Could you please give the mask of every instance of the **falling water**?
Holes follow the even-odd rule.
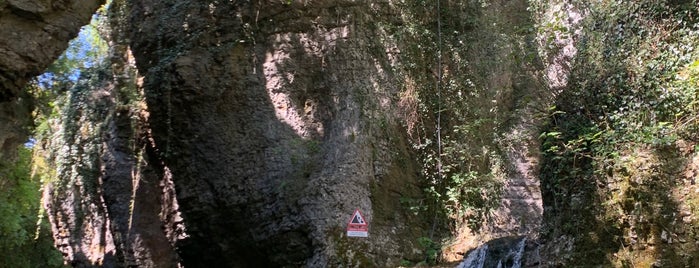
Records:
[[[493,240],[471,251],[461,263],[456,268],[482,268],[486,267],[509,268],[522,268],[523,258],[526,242],[526,237],[506,237]]]
[[[488,248],[488,244],[484,244],[471,252],[466,258],[457,268],[482,268],[484,264]]]

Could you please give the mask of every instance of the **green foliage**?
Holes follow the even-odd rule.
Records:
[[[26,88],[34,98],[35,110],[33,114],[35,124],[32,137],[37,141],[36,150],[49,150],[32,154],[29,148],[20,148],[19,161],[15,163],[0,162],[0,228],[0,252],[4,253],[0,259],[0,267],[63,267],[62,255],[54,248],[48,223],[44,218],[44,210],[40,207],[41,201],[40,189],[46,183],[55,181],[57,176],[55,169],[62,158],[61,151],[49,149],[57,139],[65,138],[62,134],[75,134],[78,130],[79,111],[87,104],[75,102],[75,98],[86,98],[89,89],[94,87],[94,82],[104,76],[100,73],[106,63],[107,44],[100,36],[98,26],[100,22],[96,18],[91,25],[85,26],[78,37],[71,41],[66,52],[47,69],[45,73]],[[106,116],[102,114],[94,117],[104,120]]]
[[[107,60],[108,46],[104,36],[106,16],[98,14],[94,16],[90,24],[83,27],[78,36],[70,42],[66,51],[40,76],[27,87],[34,97],[36,109],[33,114],[35,126],[33,136],[40,146],[47,150],[36,156],[41,155],[40,159],[35,157],[34,161],[43,163],[42,168],[51,175],[43,176],[43,181],[47,182],[56,178],[53,169],[64,164],[71,165],[76,163],[64,163],[62,159],[74,159],[61,155],[62,151],[54,149],[62,142],[78,147],[76,151],[95,149],[95,144],[79,146],[75,144],[77,133],[81,136],[77,140],[85,139],[89,135],[95,135],[94,130],[100,128],[99,123],[92,126],[83,126],[82,122],[88,118],[95,122],[105,122],[108,117],[107,104],[104,98],[89,102],[92,91],[101,89],[107,76],[111,74],[110,64]],[[85,112],[93,106],[100,106],[100,112],[90,113]],[[120,89],[119,95],[133,96],[132,92],[125,93],[121,92],[128,90],[135,91],[135,89]],[[47,165],[45,159],[54,162],[52,166]],[[107,12],[101,8],[100,13]]]
[[[404,207],[414,215],[418,215],[421,213],[427,212],[428,208],[426,204],[424,199],[418,199],[403,197],[402,196],[399,200],[400,204]]]
[[[399,266],[402,267],[410,267],[414,265],[413,262],[408,260],[402,259],[400,262]]]
[[[400,97],[414,109],[407,113],[417,115],[407,120],[406,127],[412,134],[412,145],[422,161],[423,188],[430,198],[425,203],[433,211],[447,219],[439,222],[446,223],[453,231],[465,223],[475,230],[488,214],[500,204],[506,159],[501,135],[512,125],[510,119],[518,117],[515,110],[523,108],[531,99],[517,97],[525,95],[533,95],[529,90],[535,81],[527,72],[536,65],[537,53],[529,51],[534,30],[529,17],[506,13],[525,7],[520,3],[506,5],[489,1],[441,1],[439,13],[432,1],[400,1],[396,3],[404,23],[399,25],[379,25],[398,45],[402,55],[400,69],[409,80],[405,85]],[[441,22],[438,30],[437,16]]]
[[[630,224],[619,219],[630,217],[632,209],[621,210],[612,208],[616,201],[607,199],[615,194],[608,184],[615,178],[628,176],[620,173],[620,163],[634,162],[633,152],[646,151],[659,155],[668,155],[678,140],[699,141],[697,115],[699,50],[695,49],[699,42],[699,14],[696,1],[644,1],[605,1],[601,2],[573,1],[580,7],[585,8],[586,16],[581,25],[583,30],[577,45],[578,52],[572,65],[568,87],[556,98],[556,105],[544,113],[547,121],[540,135],[542,156],[540,173],[547,218],[556,232],[552,236],[570,235],[577,238],[577,247],[590,252],[580,252],[582,258],[605,260],[605,251],[615,250],[621,246],[618,236]],[[644,188],[624,198],[627,208],[648,201],[648,196],[667,196],[668,187],[633,187]],[[674,179],[661,175],[659,167],[644,185],[667,185]],[[570,29],[557,28],[555,21],[538,25],[539,32],[555,32],[569,34]],[[645,215],[646,220],[656,221],[665,216]],[[666,206],[667,202],[656,200],[654,206]],[[594,238],[584,234],[594,234]]]
[[[0,162],[0,216],[0,252],[4,252],[0,261],[0,267],[62,267],[62,256],[53,246],[48,227],[46,221],[40,221],[43,212],[40,208],[40,190],[41,184],[40,177],[32,174],[31,150],[21,147],[19,151],[19,159],[16,163]]]
[[[697,93],[695,63],[699,55],[693,47],[699,43],[699,25],[694,20],[696,11],[683,5],[676,6],[666,1],[612,1],[605,4],[588,4],[589,14],[582,29],[587,29],[580,42],[578,58],[571,74],[571,88],[557,100],[557,106],[550,111],[549,122],[542,134],[542,150],[546,159],[553,162],[543,167],[560,181],[592,175],[580,173],[589,164],[601,169],[622,151],[640,147],[657,147],[670,146],[679,138],[692,138],[697,123],[692,121],[696,114]]]
[[[34,126],[33,137],[41,147],[49,147],[55,138],[54,135],[62,133],[73,133],[77,132],[80,111],[87,107],[84,101],[75,101],[87,98],[88,91],[99,87],[99,83],[103,83],[104,78],[107,74],[106,70],[108,45],[101,35],[101,29],[104,25],[104,16],[95,16],[90,24],[83,27],[77,38],[70,41],[68,49],[40,76],[26,88],[34,97],[35,110],[33,114],[34,120]],[[51,152],[47,151],[45,157],[52,160],[56,160],[58,152]],[[95,115],[101,121],[105,119],[106,115]],[[55,176],[45,176],[45,182],[55,178]],[[56,167],[50,168],[46,165],[46,171]]]
[[[495,179],[492,175],[480,175],[474,171],[463,173],[456,173],[451,175],[445,195],[446,202],[445,206],[450,214],[458,215],[458,217],[466,219],[470,228],[474,230],[478,230],[483,218],[487,216],[488,212],[498,206],[500,192],[502,187],[501,183]]]
[[[424,264],[432,265],[436,264],[438,259],[441,248],[440,244],[427,237],[418,237],[418,243],[423,250],[425,255],[425,259]]]

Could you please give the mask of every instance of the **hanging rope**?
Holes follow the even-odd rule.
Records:
[[[436,83],[437,95],[437,105],[436,128],[437,150],[437,179],[435,184],[441,183],[443,174],[442,173],[442,153],[441,130],[441,111],[442,109],[441,104],[442,74],[442,51],[441,28],[441,13],[440,0],[436,0],[437,16],[437,79]],[[438,214],[436,209],[434,215],[430,232],[430,239],[432,241],[438,220]]]
[[[442,179],[442,154],[441,131],[441,112],[442,108],[441,106],[442,102],[441,98],[442,98],[442,51],[441,28],[441,15],[440,2],[441,1],[437,0],[437,35],[438,39],[437,66],[438,67],[437,72],[437,95],[438,99],[437,103],[438,107],[437,112],[437,123],[436,132],[437,136],[438,156],[437,158],[438,162],[437,170],[438,174],[438,179]]]

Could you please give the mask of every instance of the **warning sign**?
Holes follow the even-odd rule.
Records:
[[[347,237],[368,237],[368,224],[363,216],[359,210],[360,209],[356,209],[351,217],[347,227]]]

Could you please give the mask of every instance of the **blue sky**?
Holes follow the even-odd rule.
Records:
[[[106,51],[106,45],[99,35],[95,26],[99,19],[98,15],[95,15],[90,25],[83,26],[79,34],[75,39],[71,40],[67,49],[54,64],[60,64],[60,61],[68,61],[73,67],[66,73],[53,73],[50,66],[46,72],[38,77],[39,84],[45,87],[52,86],[54,79],[61,78],[66,78],[74,83],[79,79],[81,70],[92,67],[105,57]]]

